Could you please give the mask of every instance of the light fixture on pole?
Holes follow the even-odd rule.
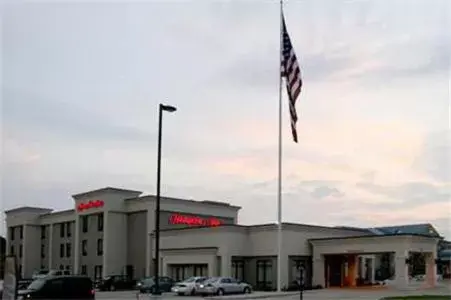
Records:
[[[162,133],[162,121],[163,111],[169,112],[171,113],[176,111],[176,107],[168,105],[159,104],[159,112],[158,135],[158,141],[157,164],[157,189],[156,198],[155,221],[155,256],[154,277],[155,283],[153,291],[152,289],[152,294],[157,295],[162,295],[159,287],[159,263],[160,225],[160,196],[161,174],[161,155]]]

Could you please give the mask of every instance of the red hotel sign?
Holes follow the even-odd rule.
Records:
[[[99,208],[104,206],[104,201],[102,200],[90,200],[90,201],[83,203],[79,203],[77,206],[77,210],[80,211],[88,210],[94,208]]]
[[[222,225],[222,221],[214,217],[204,218],[196,216],[189,216],[177,214],[172,214],[169,218],[169,223],[172,224],[182,224],[192,226],[210,226],[210,227]]]

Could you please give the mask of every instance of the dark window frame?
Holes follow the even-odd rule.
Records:
[[[66,235],[67,237],[71,237],[72,235],[72,229],[71,231],[72,226],[70,225],[73,225],[69,222],[67,222],[66,227]]]
[[[9,230],[10,237],[10,241],[14,241],[15,239],[15,227],[10,227]]]
[[[15,249],[14,245],[11,245],[10,248],[10,255],[15,255]]]
[[[62,242],[60,245],[60,258],[64,258],[65,256],[65,246]]]
[[[46,227],[47,226],[43,225],[41,227],[41,239],[46,239]]]
[[[82,231],[83,233],[87,233],[88,231],[88,227],[89,227],[88,223],[89,219],[88,221],[88,215],[84,215],[80,218],[82,218]]]
[[[87,265],[82,265],[81,268],[81,275],[87,275]]]
[[[103,255],[103,240],[104,239],[100,238],[98,239],[97,240],[97,255],[99,256]]]
[[[101,213],[97,215],[97,228],[99,232],[103,232],[104,226],[104,215],[105,214]]]
[[[66,243],[65,248],[66,253],[66,257],[70,258],[72,254],[72,250],[71,243]]]
[[[103,276],[103,265],[95,265],[94,268],[94,279],[101,279]]]
[[[23,256],[23,246],[21,243],[19,246],[19,258],[22,258]]]
[[[233,277],[238,280],[243,281],[245,281],[245,274],[244,269],[245,265],[244,260],[232,260],[232,277]]]
[[[60,237],[63,238],[65,237],[65,223],[61,223],[59,224],[60,228]]]
[[[87,247],[88,249],[87,240],[85,239],[81,241],[82,255],[83,256],[87,256],[88,254]]]
[[[45,245],[43,244],[41,244],[41,258],[45,258],[46,254],[45,256]]]
[[[272,273],[273,264],[271,260],[269,259],[263,259],[261,260],[257,260],[256,265],[256,277],[257,289],[262,290],[271,290],[272,286],[271,275],[270,278],[267,278],[268,273]],[[263,280],[260,280],[260,269],[263,269]]]

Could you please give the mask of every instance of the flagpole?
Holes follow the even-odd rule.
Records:
[[[281,69],[280,67],[282,59],[283,35],[283,0],[280,0],[280,41],[278,69],[279,83],[279,112],[278,135],[278,177],[277,200],[277,219],[278,223],[277,238],[277,291],[281,293],[282,275],[282,261],[281,257],[282,247],[282,82]]]

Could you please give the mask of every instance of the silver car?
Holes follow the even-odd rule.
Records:
[[[252,288],[249,284],[239,281],[234,278],[228,277],[213,277],[204,281],[197,289],[196,293],[203,295],[220,295],[231,294],[250,293],[252,292]]]
[[[171,291],[178,294],[179,295],[195,295],[200,284],[201,284],[208,278],[206,277],[200,277],[194,276],[196,277],[191,277],[181,282],[176,283],[171,289]]]

